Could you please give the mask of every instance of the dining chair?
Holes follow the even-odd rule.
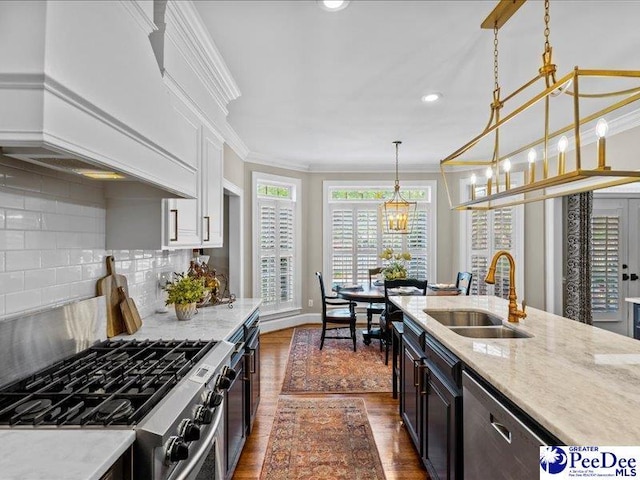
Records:
[[[366,311],[367,317],[367,330],[370,335],[373,319],[373,315],[381,314],[385,309],[378,303],[370,302],[367,307]],[[378,266],[377,268],[368,269],[369,285],[370,289],[373,286],[374,278],[382,272],[383,268]]]
[[[322,300],[322,329],[320,349],[321,351],[324,344],[325,338],[334,339],[351,339],[353,342],[353,350],[356,351],[356,315],[355,311],[356,303],[351,301],[335,298],[331,298],[326,296],[324,284],[321,271],[315,273],[319,280]],[[328,336],[327,331],[342,329],[346,326],[349,326],[350,336],[347,337],[338,335]],[[349,308],[332,308],[338,306],[346,306]]]
[[[473,274],[470,272],[458,272],[455,285],[456,287],[462,295],[469,295],[470,293]]]
[[[392,322],[398,321],[402,323],[403,319],[402,310],[389,300],[391,290],[403,287],[413,287],[418,290],[415,294],[425,296],[427,292],[427,280],[409,279],[398,279],[396,280],[385,280],[384,284],[385,310],[380,318],[380,336],[381,346],[385,346],[385,366],[388,362],[389,350],[392,343]]]

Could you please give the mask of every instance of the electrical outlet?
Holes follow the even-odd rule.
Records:
[[[308,302],[308,307],[313,307],[313,299],[309,299]]]
[[[158,286],[161,290],[162,289],[167,285],[167,283],[171,281],[172,276],[172,272],[170,271],[165,271],[157,274]]]

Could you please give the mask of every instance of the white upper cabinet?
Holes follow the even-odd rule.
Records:
[[[202,174],[201,178],[202,182],[202,208],[203,234],[202,243],[205,248],[223,247],[223,146],[211,132],[205,132],[203,136],[203,151]]]

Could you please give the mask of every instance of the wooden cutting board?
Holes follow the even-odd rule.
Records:
[[[128,288],[126,276],[115,273],[115,258],[112,256],[106,256],[107,276],[98,280],[97,285],[97,295],[104,295],[106,299],[107,315],[107,336],[112,337],[127,331],[126,330],[120,304],[120,299],[118,287],[122,287],[128,298]]]
[[[118,287],[121,311],[127,333],[131,334],[138,330],[142,325],[142,321],[140,315],[133,299],[126,294],[123,287]]]

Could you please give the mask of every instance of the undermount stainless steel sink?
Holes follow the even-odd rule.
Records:
[[[449,327],[469,327],[492,326],[498,326],[502,324],[501,318],[481,311],[469,310],[458,310],[450,311],[425,309],[424,312],[442,324]]]
[[[500,317],[485,312],[473,310],[456,310],[450,311],[425,309],[424,312],[448,328],[453,332],[462,336],[474,338],[531,338],[529,334],[503,325]]]
[[[459,335],[474,338],[531,338],[531,335],[515,329],[501,325],[501,326],[466,327],[451,327],[450,330]]]

